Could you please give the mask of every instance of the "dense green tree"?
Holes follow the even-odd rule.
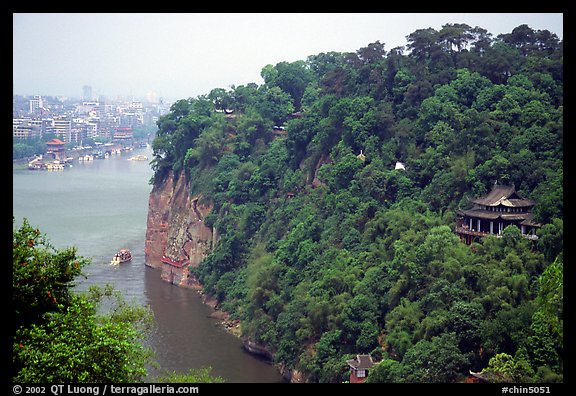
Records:
[[[536,301],[538,309],[534,314],[531,327],[532,335],[529,339],[534,367],[548,366],[558,372],[562,363],[563,345],[563,263],[557,259],[553,263],[549,265],[539,278],[539,292]]]
[[[292,102],[292,99],[289,94],[285,92],[277,86],[269,88],[266,87],[262,88],[255,106],[258,110],[265,118],[270,119],[277,125],[281,125],[288,120],[289,115],[293,113],[295,108]]]
[[[424,316],[417,302],[410,302],[404,297],[397,306],[387,314],[385,320],[387,333],[386,340],[387,343],[395,355],[401,358],[413,344],[414,335],[419,324]]]
[[[548,260],[556,259],[563,251],[563,221],[558,218],[554,218],[550,224],[545,224],[539,229],[537,233],[539,237],[538,242],[540,249]]]
[[[402,367],[401,363],[396,360],[388,358],[385,358],[372,368],[367,379],[366,378],[366,383],[397,383],[404,382],[404,379],[402,375]]]
[[[407,36],[408,43],[407,48],[411,51],[409,55],[420,61],[424,61],[429,60],[436,51],[441,51],[441,47],[437,40],[438,33],[435,29],[431,28],[419,29]]]
[[[464,368],[469,364],[469,355],[461,352],[458,346],[457,338],[455,333],[445,333],[439,336],[434,337],[430,340],[421,340],[408,350],[402,361],[403,369],[403,373],[402,377],[408,382],[427,383],[441,383],[454,382],[460,379]]]
[[[345,188],[349,186],[356,174],[356,173],[360,171],[362,163],[353,153],[349,152],[343,155],[335,165],[325,165],[322,170],[323,174],[321,175],[333,189]]]
[[[528,362],[524,359],[520,358],[516,358],[505,353],[500,353],[490,359],[488,367],[482,370],[481,374],[487,378],[489,378],[491,382],[502,382],[506,383],[519,382],[526,382],[522,381],[527,377],[530,378],[530,376],[533,372]]]
[[[231,88],[232,103],[230,104],[231,110],[242,112],[247,111],[250,106],[253,106],[257,99],[258,95],[258,85],[255,83],[248,83],[247,85],[243,85],[237,86],[232,85]]]
[[[268,65],[262,69],[261,75],[265,83],[270,87],[278,87],[283,91],[289,94],[292,99],[292,103],[295,110],[300,110],[302,98],[307,85],[312,81],[312,73],[305,61],[300,60],[291,63],[285,62],[280,62],[274,66]]]
[[[188,149],[184,158],[184,163],[189,166],[197,164],[201,169],[216,164],[223,154],[226,146],[226,137],[224,127],[224,121],[219,116],[220,120],[214,122],[208,127],[203,130],[193,143],[193,147]]]
[[[48,321],[41,325],[34,324],[29,327],[21,327],[17,332],[14,340],[13,353],[14,364],[18,371],[13,378],[15,382],[25,383],[30,382],[90,382],[94,383],[111,382],[141,382],[147,374],[146,365],[150,361],[151,352],[144,345],[144,336],[152,318],[151,313],[144,307],[135,307],[128,305],[120,299],[115,303],[117,307],[109,314],[101,315],[97,312],[102,300],[110,291],[100,291],[94,288],[88,296],[74,296],[67,306],[48,316]]]
[[[563,215],[563,171],[561,170],[557,172],[547,172],[546,178],[534,189],[533,193],[537,203],[534,209],[535,218],[543,223],[550,223],[555,218],[561,218]]]
[[[148,308],[130,305],[110,287],[103,289],[94,286],[85,294],[72,293],[73,282],[89,259],[76,256],[76,248],[55,249],[38,229],[32,228],[25,218],[21,226],[13,230],[13,289],[14,325],[11,374],[14,381],[22,383],[71,382],[141,382],[147,374],[146,366],[150,361],[151,353],[144,345],[145,337],[150,327],[152,317]],[[109,310],[103,313],[102,305],[108,306]]]
[[[52,246],[46,235],[42,234],[39,229],[31,226],[25,217],[18,228],[13,217],[13,256],[12,279],[12,304],[15,316],[13,321],[14,331],[23,326],[27,327],[33,324],[41,324],[45,322],[45,314],[58,311],[69,304],[72,298],[71,289],[75,278],[81,274],[81,268],[89,262],[86,258],[77,256],[76,248],[70,248],[59,250]]]
[[[485,351],[485,355],[489,357],[493,356],[498,351],[509,354],[514,354],[520,347],[525,345],[526,337],[526,331],[530,326],[535,305],[531,302],[525,302],[515,307],[500,310],[491,315],[491,320],[483,321],[479,333],[482,338],[482,345]]]
[[[167,175],[170,169],[178,175],[183,168],[185,157],[189,149],[193,147],[194,140],[198,138],[205,127],[210,124],[210,117],[213,107],[212,103],[206,97],[200,97],[196,99],[180,100],[174,103],[171,107],[171,112],[160,117],[158,121],[158,131],[152,145],[154,157],[151,162],[152,169],[156,172],[153,177],[153,181],[162,181]]]
[[[37,155],[42,155],[46,153],[47,147],[46,142],[53,138],[51,135],[53,135],[48,133],[44,135],[43,139],[38,138],[20,139],[13,139],[13,159],[20,159]]]
[[[223,88],[213,88],[207,96],[207,98],[211,100],[214,104],[214,108],[220,111],[225,111],[231,108],[232,103],[233,99],[231,92],[227,91]]]
[[[469,303],[458,301],[453,304],[448,313],[447,318],[447,330],[455,333],[459,340],[459,349],[465,352],[473,351],[478,348],[481,335],[480,330],[482,317],[484,313],[483,308],[479,303]]]

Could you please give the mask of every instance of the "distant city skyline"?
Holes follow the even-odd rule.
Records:
[[[59,99],[64,99],[74,101],[98,101],[104,99],[107,101],[142,101],[152,103],[167,102],[166,98],[159,96],[155,91],[149,91],[142,95],[124,94],[109,95],[103,94],[92,94],[90,98],[86,97],[84,94],[84,87],[88,87],[85,85],[80,89],[78,94],[68,95],[42,94],[21,94],[14,92],[13,95],[27,98],[40,97],[45,99],[49,97]]]
[[[150,13],[136,14],[114,13],[99,14],[15,13],[13,17],[13,94],[26,95],[63,96],[82,99],[84,86],[91,86],[92,96],[145,98],[149,94],[169,101],[208,93],[214,88],[227,88],[251,83],[262,84],[261,71],[266,65],[286,61],[306,60],[307,56],[325,52],[353,52],[376,41],[384,42],[386,51],[399,46],[406,46],[406,36],[417,30],[431,27],[438,30],[447,23],[463,23],[484,28],[495,37],[502,33],[508,33],[521,24],[526,24],[536,30],[549,30],[563,40],[563,13],[390,13],[270,14],[262,13],[216,14],[208,13],[192,14]]]

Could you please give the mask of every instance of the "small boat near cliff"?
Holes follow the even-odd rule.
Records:
[[[131,251],[128,249],[123,248],[118,251],[113,257],[110,263],[112,265],[117,265],[131,260],[132,258]]]
[[[148,160],[148,157],[144,155],[141,154],[128,158],[128,160],[137,161],[143,161]]]

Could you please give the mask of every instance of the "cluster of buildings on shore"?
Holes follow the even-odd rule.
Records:
[[[27,159],[29,169],[61,170],[74,159],[82,161],[108,157],[138,145],[144,145],[151,130],[155,130],[156,122],[160,116],[169,112],[171,104],[148,94],[146,101],[120,97],[112,100],[105,97],[93,98],[90,86],[83,86],[83,99],[35,95],[31,96],[13,95],[13,143],[36,141],[45,142],[45,151]]]
[[[125,151],[133,151],[132,145],[124,145],[124,143],[115,142],[103,143],[95,143],[95,146],[75,147],[70,150],[65,149],[65,143],[58,138],[54,138],[46,142],[47,150],[45,155],[37,155],[28,162],[28,169],[33,170],[63,170],[67,166],[71,166],[72,160],[85,161],[92,161],[95,159],[106,159],[113,155],[118,155]],[[145,155],[139,154],[128,159],[131,160],[140,161],[149,160]],[[138,144],[143,147],[143,143]]]
[[[132,138],[134,129],[149,126],[154,126],[161,115],[169,112],[170,104],[151,96],[146,100],[137,100],[133,98],[119,98],[112,100],[104,97],[92,98],[90,87],[84,86],[84,99],[36,95],[30,96],[13,95],[13,140],[42,138],[46,135],[52,135],[66,144],[81,145],[83,141],[100,138],[110,141]]]

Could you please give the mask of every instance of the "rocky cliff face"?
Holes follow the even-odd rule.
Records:
[[[216,241],[216,236],[212,229],[204,224],[204,217],[210,212],[212,207],[199,204],[199,196],[190,196],[190,187],[183,173],[177,177],[171,172],[163,183],[154,187],[150,194],[145,245],[145,255],[146,265],[162,269],[161,278],[167,281],[184,287],[201,288],[196,280],[188,276],[189,267],[197,267],[202,260],[210,253]]]
[[[146,265],[155,268],[161,269],[161,278],[166,281],[182,287],[192,288],[200,291],[204,302],[213,308],[221,319],[227,320],[227,313],[219,310],[217,301],[213,298],[202,293],[202,286],[196,279],[189,275],[189,268],[197,267],[200,263],[212,250],[218,242],[218,236],[215,229],[208,227],[204,224],[204,219],[211,211],[213,207],[200,204],[200,197],[190,195],[190,186],[183,173],[176,178],[172,171],[163,183],[155,186],[150,192],[145,245],[145,257]],[[274,359],[271,353],[264,345],[259,345],[243,337],[244,347],[251,353],[264,356],[269,359]],[[306,382],[306,378],[300,372],[281,366],[280,370],[283,376],[290,382]]]

